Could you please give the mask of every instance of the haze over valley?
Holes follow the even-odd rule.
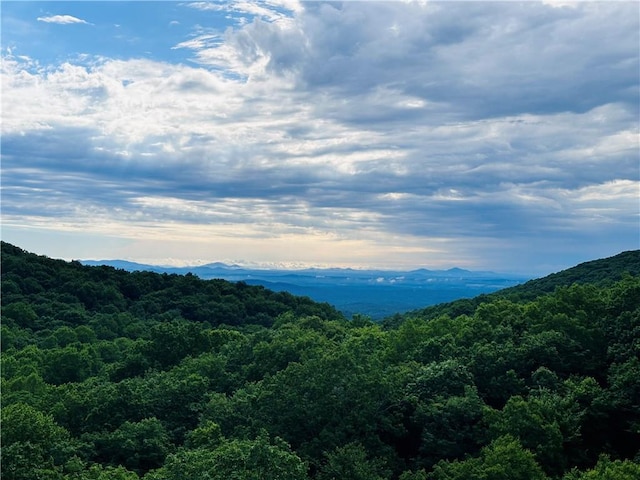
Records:
[[[462,298],[471,298],[483,293],[489,293],[521,283],[531,277],[490,272],[474,272],[458,268],[443,270],[420,269],[409,271],[346,269],[255,269],[218,262],[199,266],[175,267],[152,266],[117,260],[83,261],[84,265],[107,265],[129,271],[147,271],[182,274],[191,273],[203,279],[219,278],[231,281],[241,281],[251,285],[261,285],[272,290],[307,296],[319,302],[328,302],[349,318],[355,314],[367,315],[376,321],[387,316]]]

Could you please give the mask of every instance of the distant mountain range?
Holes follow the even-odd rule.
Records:
[[[295,295],[307,296],[317,301],[330,303],[349,317],[357,313],[380,319],[390,315],[463,298],[471,298],[483,293],[489,293],[523,283],[532,277],[527,277],[483,271],[471,271],[459,268],[444,270],[429,270],[423,268],[409,271],[365,270],[346,268],[311,268],[296,270],[270,269],[255,269],[217,262],[198,266],[170,267],[143,264],[121,260],[83,260],[81,264],[93,266],[104,265],[128,271],[150,271],[160,273],[185,275],[189,273],[204,279],[216,278],[237,282],[241,281],[251,285],[260,285],[275,291],[286,291]]]

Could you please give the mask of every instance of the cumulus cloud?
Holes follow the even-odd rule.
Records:
[[[70,229],[91,229],[98,222],[141,239],[150,231],[181,242],[190,238],[233,250],[235,258],[245,258],[257,245],[268,259],[412,267],[420,263],[509,269],[518,258],[538,269],[541,255],[564,265],[637,245],[639,31],[637,6],[631,4],[580,3],[568,8],[534,2],[512,3],[463,2],[227,3],[195,2],[186,6],[204,11],[224,9],[247,20],[223,32],[201,27],[174,48],[193,52],[194,65],[135,59],[96,58],[92,62],[45,65],[7,54],[3,63],[3,216],[10,222],[44,226],[52,219]]]
[[[82,19],[69,15],[54,15],[50,16],[38,17],[37,20],[43,22],[48,23],[63,24],[90,24],[90,23]]]

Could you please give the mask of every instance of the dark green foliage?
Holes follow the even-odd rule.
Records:
[[[271,440],[267,434],[263,432],[256,440],[232,440],[220,439],[217,445],[210,445],[206,448],[182,449],[176,453],[167,457],[164,467],[145,476],[145,480],[256,480],[267,479],[290,480],[306,480],[307,466],[290,449],[286,443],[279,439]]]
[[[252,324],[270,326],[277,316],[290,311],[297,315],[316,315],[324,319],[342,317],[337,311],[327,304],[318,304],[307,298],[293,296],[284,292],[277,293],[258,286],[251,286],[241,283],[234,284],[223,280],[202,280],[192,275],[171,275],[146,272],[128,272],[104,266],[87,267],[75,262],[70,263],[31,254],[2,241],[2,305],[3,323],[38,332],[62,326],[74,327],[89,324],[94,327],[98,338],[109,339],[122,336],[136,337],[144,334],[152,323],[176,319],[199,322],[209,327],[223,324],[237,326]]]
[[[531,453],[523,448],[518,440],[511,436],[504,436],[497,439],[482,450],[480,456],[467,459],[463,461],[443,462],[437,464],[430,478],[434,480],[543,480],[547,478]]]
[[[382,480],[386,477],[381,475],[383,472],[383,466],[378,462],[367,459],[367,451],[363,446],[357,443],[350,443],[343,447],[339,447],[332,451],[326,454],[326,461],[317,476],[318,480],[335,480],[339,479],[362,480]]]
[[[539,279],[532,280],[522,285],[502,290],[501,295],[510,296],[514,294],[521,298],[533,299],[545,293],[552,293],[556,288],[569,286],[575,283],[608,286],[621,279],[627,274],[635,276],[640,275],[640,250],[625,251],[613,257],[582,263],[574,267],[547,276]]]
[[[550,293],[561,287],[568,287],[576,283],[584,285],[588,284],[606,287],[622,279],[627,275],[636,276],[640,275],[640,249],[621,253],[613,257],[586,262],[560,272],[552,274],[542,278],[531,280],[521,285],[500,290],[491,294],[484,294],[472,299],[463,299],[448,303],[431,306],[419,311],[389,318],[386,323],[390,325],[401,323],[404,319],[413,317],[417,315],[423,318],[436,318],[442,315],[447,315],[453,318],[463,314],[467,315],[472,314],[480,304],[490,302],[498,298],[504,298],[514,301],[529,301]]]
[[[36,478],[57,478],[63,464],[72,454],[74,448],[68,431],[56,424],[52,417],[28,405],[21,403],[15,403],[3,407],[1,436],[2,444],[2,479],[21,479],[30,480]]]
[[[131,470],[138,472],[145,472],[151,469],[160,467],[171,448],[169,436],[163,424],[157,418],[147,418],[137,422],[126,421],[113,432],[92,434],[85,435],[83,438],[94,444],[95,452],[92,459],[102,464],[122,465]]]
[[[130,273],[106,267],[86,267],[34,255],[2,243],[2,479],[152,480],[191,479],[283,480],[382,479],[404,480],[505,479],[638,479],[640,464],[640,278],[634,269],[636,252],[585,265],[524,288],[429,309],[379,325],[361,316],[349,323],[330,306],[248,285],[145,272]]]
[[[640,463],[634,462],[627,460],[623,461],[619,460],[612,461],[609,457],[603,455],[599,460],[595,467],[584,472],[574,469],[563,477],[563,480],[637,480],[640,476]]]

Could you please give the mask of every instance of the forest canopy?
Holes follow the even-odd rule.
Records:
[[[569,272],[509,291],[427,309],[375,323],[362,315],[348,321],[330,305],[241,283],[89,266],[38,256],[2,242],[2,479],[152,480],[197,479],[369,480],[546,479],[576,480],[640,478],[640,274],[640,251],[629,252],[582,267],[582,273]]]

